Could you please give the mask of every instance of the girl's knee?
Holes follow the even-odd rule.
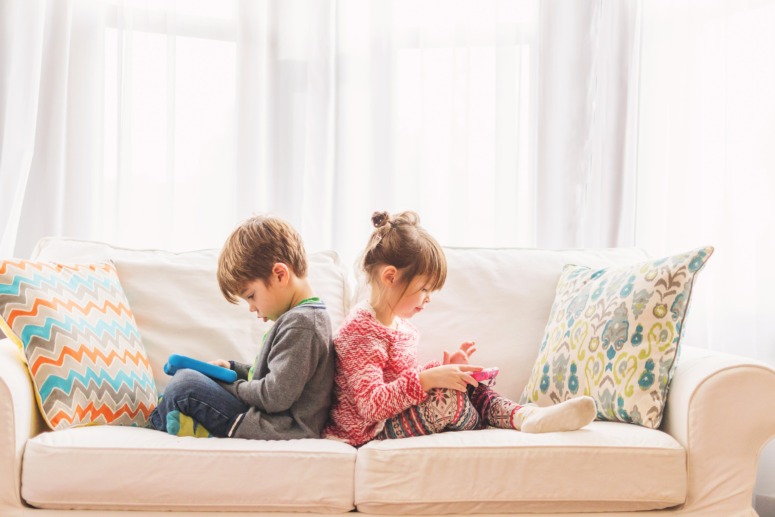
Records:
[[[471,406],[471,403],[469,398],[467,392],[463,391],[453,390],[455,397],[456,405],[459,410],[465,409]]]
[[[434,388],[431,392],[430,397],[438,406],[449,407],[455,407],[460,410],[470,405],[470,401],[466,392],[448,388]]]
[[[435,410],[441,429],[454,430],[461,430],[474,429],[479,426],[480,419],[468,397],[467,392],[444,388],[441,388],[431,394],[435,401],[436,406]]]

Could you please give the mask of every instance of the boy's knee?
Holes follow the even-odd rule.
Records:
[[[177,371],[168,384],[164,391],[164,397],[167,398],[174,399],[182,395],[187,395],[196,389],[196,386],[202,383],[204,375],[194,370],[186,369],[182,369]]]

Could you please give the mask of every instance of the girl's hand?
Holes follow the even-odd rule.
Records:
[[[443,359],[442,364],[469,364],[469,358],[476,350],[476,341],[472,341],[470,342],[465,342],[461,344],[459,350],[451,354],[446,351],[443,352]]]
[[[229,369],[231,368],[230,362],[222,359],[217,359],[209,362],[211,364]]]
[[[470,375],[470,372],[481,371],[483,368],[479,366],[467,365],[448,364],[421,371],[419,375],[421,384],[423,391],[427,392],[434,388],[446,388],[461,391],[465,391],[468,385],[478,386],[478,382]]]

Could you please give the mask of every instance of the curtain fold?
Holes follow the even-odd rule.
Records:
[[[637,129],[637,89],[639,81],[640,2],[575,2],[571,4],[552,1],[541,3],[541,58],[539,114],[538,180],[536,200],[536,244],[541,247],[608,247],[632,245],[634,241],[635,163],[633,159],[635,147],[628,145]]]
[[[4,0],[2,4],[2,74],[2,151],[0,155],[0,187],[7,200],[0,209],[0,226],[3,230],[0,252],[3,256],[27,256],[39,238],[45,235],[68,235],[81,238],[92,238],[99,210],[93,190],[100,182],[102,151],[102,107],[101,100],[104,29],[100,5],[80,0],[34,0],[26,1]]]
[[[275,212],[287,218],[307,236],[308,245],[315,249],[332,247],[334,238],[334,198],[336,69],[335,1],[254,1],[241,0],[238,5],[238,45],[237,96],[239,133],[237,144],[237,217],[241,219],[259,211]]]
[[[4,195],[4,202],[0,204],[0,256],[13,256],[18,234],[19,221],[33,157],[38,116],[38,106],[40,95],[46,4],[41,0],[26,2],[4,0],[0,5],[0,91],[0,190]]]
[[[94,136],[102,134],[102,71],[104,34],[99,10],[95,10],[93,5],[77,1],[51,1],[46,4],[45,22],[46,32],[42,52],[40,82],[40,98],[38,106],[33,158],[30,164],[26,190],[20,217],[20,230],[16,244],[17,254],[27,256],[42,235],[67,235],[77,238],[88,238],[93,235],[98,215],[94,190],[100,181],[102,145]]]
[[[727,0],[673,2],[656,0],[644,3],[644,32],[642,53],[641,112],[638,140],[638,162],[637,243],[654,255],[669,254],[704,245],[715,245],[716,251],[698,283],[687,334],[687,343],[775,362],[775,331],[769,323],[775,307],[771,294],[775,288],[775,274],[766,259],[775,253],[775,210],[771,207],[775,192],[775,97],[775,31],[775,1],[743,3]]]

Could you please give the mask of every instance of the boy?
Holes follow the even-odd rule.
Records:
[[[151,416],[151,427],[179,435],[187,416],[206,429],[190,433],[198,436],[210,434],[214,436],[272,440],[320,437],[331,401],[334,375],[334,358],[331,324],[324,303],[314,295],[307,279],[306,253],[300,236],[287,222],[275,217],[261,215],[250,218],[238,227],[227,240],[219,257],[217,275],[221,292],[230,303],[237,303],[238,298],[244,299],[259,319],[276,321],[273,327],[264,335],[262,347],[253,365],[218,359],[211,363],[237,371],[238,380],[231,384],[216,381],[196,371],[184,369],[177,372],[167,386],[163,398]]]

